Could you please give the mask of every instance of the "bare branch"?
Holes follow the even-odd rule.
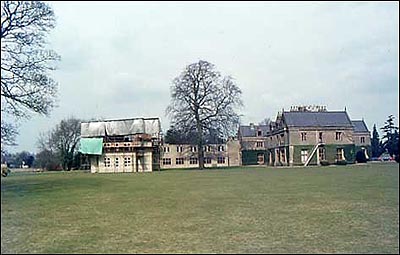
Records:
[[[216,133],[224,139],[235,132],[239,123],[239,116],[234,110],[242,106],[241,95],[241,91],[236,85],[231,77],[222,77],[212,64],[206,61],[201,60],[186,67],[179,77],[174,79],[171,89],[171,104],[167,107],[166,112],[171,118],[172,126],[179,127],[180,132],[189,133],[195,129],[199,154],[199,162],[200,168],[204,168],[203,161],[203,148],[204,138],[206,134],[211,132]]]
[[[33,112],[45,115],[48,115],[55,106],[55,102],[57,93],[57,83],[49,76],[49,72],[55,69],[54,63],[61,58],[52,50],[45,49],[47,33],[55,26],[55,19],[53,11],[46,3],[37,1],[1,1],[1,97],[2,105],[1,112],[13,115],[18,118],[29,118]]]

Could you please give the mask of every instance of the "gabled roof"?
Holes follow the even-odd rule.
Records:
[[[319,112],[297,111],[292,111],[288,112],[283,112],[283,118],[287,126],[298,127],[314,127],[318,126],[319,127],[352,127],[352,124],[347,114],[347,112],[343,111],[323,111]]]
[[[354,127],[354,132],[369,132],[369,131],[364,121],[362,120],[353,120],[351,121]]]
[[[262,136],[267,136],[267,133],[270,131],[269,126],[270,125],[241,125],[239,128],[240,135],[243,137],[257,137],[257,131],[260,130],[262,131]]]

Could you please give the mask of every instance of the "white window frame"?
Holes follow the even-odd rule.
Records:
[[[106,168],[111,167],[111,159],[109,157],[105,157],[104,159],[104,163],[105,167],[108,167]]]
[[[306,149],[301,149],[301,162],[304,163],[308,160],[308,150]]]
[[[189,164],[191,165],[198,164],[198,158],[194,157],[190,157],[189,160]]]
[[[165,165],[171,165],[172,163],[172,162],[171,158],[163,158],[162,160],[162,164]]]
[[[176,159],[175,162],[176,160],[176,165],[184,165],[184,158],[176,158]]]
[[[131,166],[131,158],[129,157],[124,157],[124,166],[127,167]]]

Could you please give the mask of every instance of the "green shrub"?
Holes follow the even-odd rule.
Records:
[[[336,164],[339,165],[347,165],[347,161],[345,160],[339,160],[341,161],[337,161]]]
[[[361,151],[361,150],[357,152],[356,155],[356,159],[357,163],[366,163],[367,161],[364,151]]]
[[[321,166],[327,166],[331,164],[326,160],[321,160],[320,162]]]

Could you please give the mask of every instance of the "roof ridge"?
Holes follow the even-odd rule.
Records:
[[[158,120],[161,118],[157,117],[140,117],[136,118],[129,118],[113,119],[97,120],[86,121],[82,121],[81,123],[85,123],[98,122],[108,122],[117,121],[134,120],[140,120],[138,119],[147,120],[154,120],[158,119]]]

